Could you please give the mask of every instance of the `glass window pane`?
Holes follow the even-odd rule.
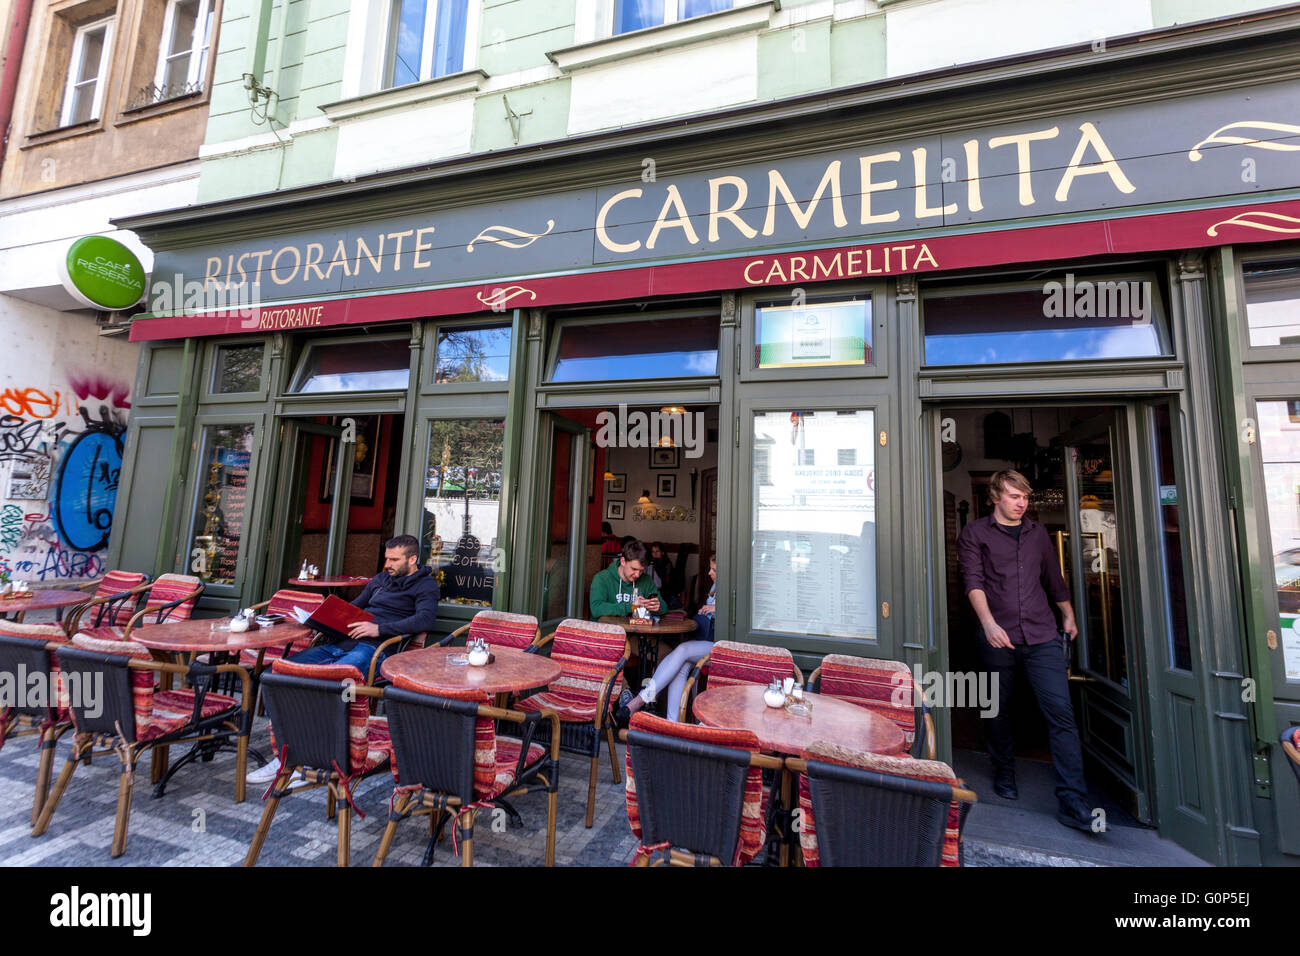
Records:
[[[753,521],[751,604],[754,629],[786,633],[828,635],[876,639],[876,535],[874,453],[874,412],[868,410],[803,412],[791,411],[757,413],[753,419],[754,468],[752,481]],[[836,462],[839,448],[860,448],[859,463],[853,466],[800,464],[804,461]],[[757,465],[760,460],[767,463],[762,476]]]
[[[1163,545],[1164,568],[1167,595],[1170,660],[1173,667],[1185,670],[1192,670],[1185,595],[1179,488],[1176,480],[1174,449],[1169,406],[1161,405],[1152,410],[1152,418],[1155,429],[1155,453],[1159,486],[1158,517]]]
[[[222,394],[256,392],[260,390],[260,386],[264,346],[260,344],[218,347],[214,367],[214,379],[212,389],[213,393]]]
[[[755,368],[773,368],[872,364],[872,312],[870,295],[811,297],[798,306],[779,300],[758,303],[755,312]]]
[[[1300,262],[1284,263],[1259,263],[1246,266],[1243,271],[1250,346],[1300,345]]]
[[[1065,281],[1051,281],[1021,289],[938,291],[924,295],[925,363],[932,366],[1152,357],[1166,354],[1160,335],[1161,308],[1155,283],[1145,280],[1076,279],[1069,275]]]
[[[438,569],[442,603],[489,607],[492,603],[498,543],[499,510],[502,481],[505,421],[499,418],[445,420],[430,423],[422,528],[422,557],[429,566]]]
[[[95,117],[93,110],[96,89],[96,85],[93,81],[89,84],[74,88],[73,94],[73,105],[68,121],[69,125],[87,121]]]
[[[407,389],[409,381],[410,348],[405,339],[383,340],[310,345],[299,364],[289,391],[299,393],[362,391]]]
[[[706,316],[589,324],[574,324],[561,327],[557,358],[551,380],[557,382],[711,376],[717,374],[719,319],[715,316]]]
[[[419,81],[427,6],[427,0],[393,0],[388,51],[389,60],[386,70],[386,85],[391,87],[404,85]]]
[[[166,61],[163,77],[162,92],[163,97],[179,96],[187,92],[186,88],[191,55],[188,51]]]
[[[244,527],[254,426],[250,424],[206,426],[203,431],[199,483],[200,493],[192,536],[192,549],[201,549],[204,556],[203,568],[196,573],[205,583],[230,585],[235,584],[239,547]]]
[[[468,0],[440,0],[437,8],[435,42],[431,77],[437,77],[459,72],[463,69],[463,65],[466,36],[466,24],[468,12]]]
[[[107,27],[105,24],[86,31],[84,35],[81,58],[75,80],[79,83],[98,78]]]
[[[619,34],[662,24],[665,19],[664,5],[666,0],[615,0],[614,34]]]
[[[1271,550],[1280,619],[1282,646],[1287,682],[1300,682],[1300,399],[1285,401],[1262,401],[1257,403],[1259,431],[1269,523]]]
[[[435,382],[503,382],[508,380],[511,342],[511,329],[508,325],[499,327],[440,329],[436,349]]]
[[[731,0],[681,0],[682,6],[682,11],[680,19],[695,17],[731,8]]]
[[[199,4],[197,0],[184,0],[174,5],[174,9],[171,35],[169,39],[168,55],[173,55],[183,51],[188,52],[192,47],[194,29],[197,17]]]

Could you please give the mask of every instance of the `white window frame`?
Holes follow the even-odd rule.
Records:
[[[381,52],[375,75],[373,90],[397,89],[397,85],[387,86],[389,57],[395,40],[392,29],[392,19],[396,0],[381,0],[376,5],[377,10]],[[437,16],[442,0],[427,0],[421,57],[418,82],[440,78],[431,75],[436,37]],[[468,0],[466,15],[465,42],[462,58],[461,72],[473,69],[477,61],[482,5],[481,0]]]
[[[185,79],[187,91],[198,92],[202,90],[210,47],[211,34],[210,25],[214,5],[213,0],[198,0],[199,7],[189,49],[189,62]],[[168,53],[177,5],[185,0],[168,0],[165,13],[154,80],[154,89],[162,91],[169,59],[180,56],[182,52]]]
[[[80,84],[76,79],[80,69],[86,38],[90,33],[103,27],[105,32],[95,83],[91,114],[87,121],[98,120],[101,115],[107,87],[107,74],[111,60],[111,53],[114,34],[114,16],[108,16],[77,27],[67,72],[62,108],[60,114],[60,126],[71,126],[76,89]]]
[[[601,37],[625,36],[636,31],[614,32],[616,11],[618,0],[595,0]],[[664,0],[664,21],[639,29],[649,29],[683,21],[681,9],[687,0]],[[728,0],[724,10],[747,4],[748,0]]]

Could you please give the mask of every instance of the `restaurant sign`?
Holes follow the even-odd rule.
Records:
[[[1286,198],[1300,191],[1300,89],[1288,82],[1151,103],[1130,105],[921,137],[678,176],[644,175],[641,166],[629,170],[629,180],[500,202],[451,207],[339,227],[158,252],[148,305],[155,315],[210,311],[244,302],[285,303],[371,295],[381,291],[471,288],[476,309],[538,303],[531,280],[748,255],[741,286],[772,285],[932,269],[938,260],[928,237],[1004,229],[1021,221],[1095,220],[1158,204],[1222,204]],[[1259,225],[1255,239],[1300,233],[1300,220],[1280,218]],[[815,248],[826,254],[768,256],[760,253]],[[620,293],[607,279],[607,298]]]

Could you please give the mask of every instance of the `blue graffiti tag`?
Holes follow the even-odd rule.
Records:
[[[123,426],[113,421],[106,406],[100,406],[101,421],[92,421],[84,406],[79,409],[87,430],[76,436],[63,452],[58,475],[58,487],[51,501],[52,516],[62,541],[72,551],[95,551],[105,548],[109,539],[123,454]]]

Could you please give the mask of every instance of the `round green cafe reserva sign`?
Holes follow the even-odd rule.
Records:
[[[145,291],[145,272],[137,256],[122,243],[104,236],[87,236],[73,242],[60,264],[60,273],[65,289],[77,299],[90,307],[115,311],[129,308],[141,299]]]

